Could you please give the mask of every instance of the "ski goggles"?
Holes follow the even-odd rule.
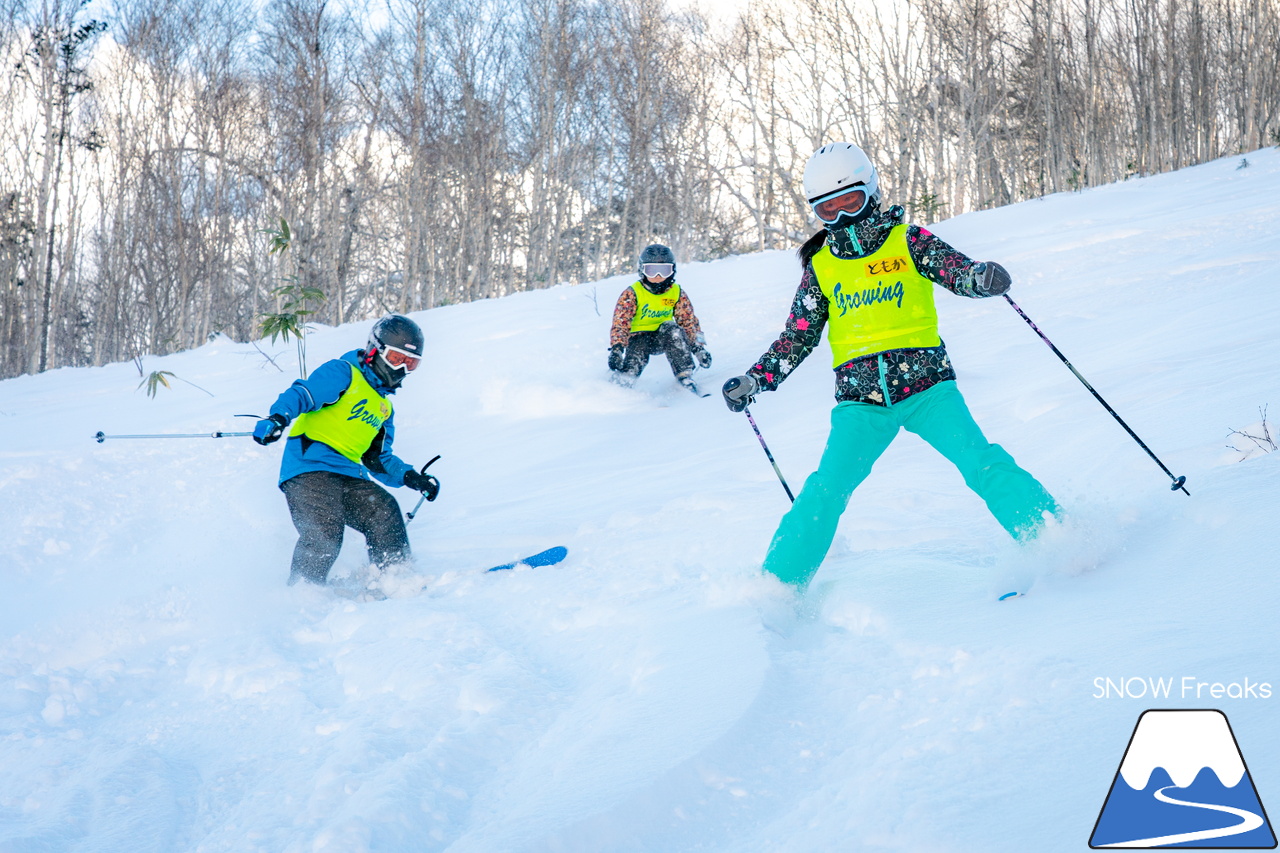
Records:
[[[382,357],[391,367],[411,372],[417,369],[421,361],[420,356],[392,346],[384,344],[381,350]]]
[[[669,277],[673,274],[675,266],[670,263],[646,263],[642,265],[643,275],[647,277],[658,277],[665,278]]]
[[[841,215],[846,213],[857,217],[868,205],[869,197],[864,186],[858,185],[841,189],[811,201],[811,206],[817,218],[826,224],[834,223]]]

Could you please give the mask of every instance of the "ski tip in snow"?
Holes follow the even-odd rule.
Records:
[[[496,571],[511,570],[518,566],[538,567],[558,564],[566,558],[568,549],[563,546],[557,546],[513,562],[493,567],[487,570],[491,572]]]
[[[1003,594],[999,596],[998,600],[1003,601],[1014,598],[1021,597],[1025,594],[1017,591],[1011,591]]]

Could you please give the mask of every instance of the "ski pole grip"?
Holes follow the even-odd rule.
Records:
[[[426,499],[425,492],[419,500],[413,509],[406,514],[406,524],[412,521]],[[442,457],[438,454],[422,466],[419,473],[424,474],[428,467]]]

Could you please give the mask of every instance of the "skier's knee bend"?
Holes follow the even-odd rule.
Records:
[[[311,537],[304,534],[299,539],[294,551],[289,582],[291,585],[299,580],[321,585],[326,584],[328,574],[338,556],[341,546],[341,539],[335,540],[326,536]]]
[[[694,366],[694,359],[687,339],[682,329],[673,321],[669,321],[661,326],[658,331],[662,344],[662,348],[671,366],[673,374],[679,377],[685,377],[692,373]]]
[[[624,381],[629,377],[632,383],[644,370],[650,357],[651,351],[649,339],[643,336],[643,333],[634,334],[625,351],[622,366],[618,377]]]
[[[857,484],[850,485],[847,477],[835,472],[825,472],[819,469],[806,479],[800,496],[796,497],[798,502],[803,498],[806,504],[830,508],[841,514]]]
[[[1002,477],[1013,476],[1024,473],[1009,453],[999,445],[989,443],[984,447],[979,449],[967,459],[958,460],[957,465],[966,483],[971,489],[980,490],[988,483],[995,481]]]
[[[664,347],[668,352],[675,351],[689,352],[691,348],[685,333],[675,321],[667,321],[661,325],[657,331],[663,342]]]
[[[294,515],[294,523],[299,535],[297,546],[298,553],[305,556],[310,562],[319,563],[327,560],[331,563],[340,552],[344,536],[344,526],[340,521],[336,522],[325,513],[314,514],[307,508],[300,508]]]

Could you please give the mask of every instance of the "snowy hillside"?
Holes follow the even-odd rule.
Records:
[[[251,345],[225,340],[143,364],[181,379],[149,400],[133,364],[56,371],[0,384],[0,851],[152,851],[867,851],[1048,853],[1084,850],[1139,713],[1150,707],[1219,708],[1228,716],[1264,806],[1280,814],[1280,651],[1277,644],[1280,454],[1231,452],[1228,432],[1279,419],[1280,151],[1266,150],[1166,175],[960,217],[934,227],[953,246],[1011,269],[1015,300],[1190,490],[1171,493],[1168,479],[1004,302],[937,295],[943,333],[976,420],[1063,503],[1072,520],[1029,548],[1016,548],[950,466],[917,438],[903,432],[853,499],[799,621],[786,620],[782,588],[758,574],[765,547],[788,502],[744,417],[679,389],[655,360],[632,391],[610,385],[604,368],[610,312],[626,277],[422,312],[430,359],[396,398],[399,456],[419,465],[435,454],[443,493],[408,526],[422,579],[406,578],[390,601],[359,603],[284,583],[295,536],[276,478],[281,452],[241,438],[95,442],[92,435],[247,430],[293,377],[265,363]],[[749,366],[780,330],[799,275],[794,253],[777,252],[680,267],[716,362],[699,379],[710,389]],[[833,384],[826,347],[751,410],[787,478],[798,490],[826,440]],[[364,344],[367,321],[313,335],[310,364]],[[571,552],[562,566],[489,575],[479,570],[560,543]],[[1172,681],[1170,698],[1119,698],[1116,686],[1161,678]],[[350,531],[336,573],[361,571],[364,543]],[[1245,681],[1270,684],[1268,695],[1232,696]],[[292,345],[265,346],[293,371]],[[997,603],[1016,584],[1029,595]],[[406,511],[418,495],[397,491]]]

